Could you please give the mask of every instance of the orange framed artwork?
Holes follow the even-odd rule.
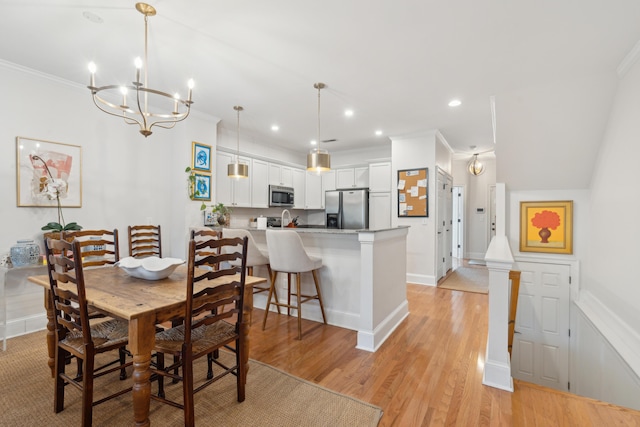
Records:
[[[572,234],[573,220],[572,215],[573,201],[536,201],[534,202],[520,202],[520,251],[562,254],[572,254]]]

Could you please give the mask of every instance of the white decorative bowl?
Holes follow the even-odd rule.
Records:
[[[116,263],[116,265],[130,275],[137,278],[148,280],[159,280],[167,277],[180,265],[184,264],[185,261],[177,258],[168,258],[150,257],[139,259],[131,257],[125,257]]]

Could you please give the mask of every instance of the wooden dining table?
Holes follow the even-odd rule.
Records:
[[[84,270],[86,296],[88,304],[109,316],[120,318],[129,321],[129,350],[133,355],[133,413],[135,426],[150,426],[149,416],[151,395],[151,357],[155,342],[156,325],[184,315],[186,298],[187,266],[182,264],[170,276],[164,279],[152,281],[132,277],[120,268],[110,266]],[[29,276],[29,281],[45,288],[44,302],[47,314],[47,343],[49,358],[48,362],[53,377],[55,361],[55,341],[54,312],[48,275]],[[246,352],[242,363],[248,364],[249,352],[249,321],[253,307],[253,285],[266,282],[265,278],[246,275],[241,336],[245,343]],[[228,281],[228,276],[208,281],[200,281],[193,287],[196,292],[200,287],[211,286]]]

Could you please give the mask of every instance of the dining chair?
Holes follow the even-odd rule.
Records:
[[[242,402],[245,398],[246,369],[245,362],[245,345],[241,335],[242,331],[247,245],[247,237],[242,239],[212,238],[201,240],[190,239],[185,311],[182,324],[155,334],[155,349],[157,357],[157,366],[154,370],[158,381],[158,395],[152,395],[153,399],[181,408],[184,412],[184,426],[194,426],[194,394],[230,373],[236,376],[237,401]],[[198,359],[219,349],[226,349],[235,354],[232,362],[223,361],[216,359],[215,364],[222,368],[221,373],[206,379],[195,387],[194,380],[193,363]],[[182,403],[167,399],[164,390],[164,376],[182,381],[183,389],[183,398]],[[173,355],[176,361],[170,366],[164,366],[164,354]],[[200,268],[213,264],[229,266],[218,270]],[[240,251],[229,253],[223,250],[226,246],[241,247]],[[233,307],[222,312],[217,310],[224,305]],[[234,266],[227,264],[237,261],[240,265]],[[176,368],[180,368],[180,374],[174,373]]]
[[[83,267],[95,267],[108,265],[112,265],[119,261],[119,252],[118,229],[112,230],[82,230],[69,232],[65,232],[64,239],[74,238],[78,240],[80,248],[80,254]]]
[[[56,414],[64,410],[65,386],[70,384],[82,391],[81,413],[82,426],[90,426],[92,422],[92,410],[93,406],[131,391],[132,387],[125,388],[94,401],[94,382],[96,378],[119,370],[121,380],[126,378],[125,368],[132,365],[132,362],[125,363],[125,347],[128,343],[128,322],[117,319],[102,320],[91,325],[86,298],[83,265],[78,261],[82,259],[81,244],[76,238],[71,242],[46,238],[45,248],[54,314],[55,346],[55,365],[54,410]],[[65,370],[69,355],[83,361],[84,369],[80,365],[75,375],[66,374]],[[118,359],[98,366],[96,362],[97,355],[118,350]]]
[[[302,326],[301,316],[302,304],[314,300],[318,300],[324,324],[327,324],[321,292],[318,279],[317,272],[322,266],[322,259],[308,255],[297,232],[292,230],[266,230],[266,238],[272,273],[270,289],[262,327],[264,331],[271,304],[286,307],[289,315],[292,308],[297,310],[298,324],[298,341],[302,338]],[[276,298],[272,303],[272,297],[275,293],[277,272],[287,273],[288,293],[287,304],[281,302]],[[302,294],[301,287],[301,276],[302,272],[311,272],[313,277],[316,290],[316,295]],[[292,295],[291,286],[291,274],[296,274],[296,292]],[[291,295],[296,297],[295,306],[291,301]]]
[[[242,238],[247,237],[248,241],[246,266],[248,276],[254,276],[254,267],[261,266],[266,266],[268,273],[268,279],[271,280],[272,271],[270,265],[268,253],[261,251],[258,247],[253,237],[249,231],[242,229],[225,229],[224,234],[225,238]],[[263,292],[268,292],[270,288],[269,282],[265,286],[258,286],[254,285],[253,292],[255,294]],[[228,246],[226,250],[232,251],[235,249]],[[280,313],[280,307],[277,306],[278,313]],[[275,299],[278,300],[277,294],[275,294]],[[248,323],[252,324],[252,318]],[[233,265],[237,265],[237,263],[230,263]]]
[[[161,225],[135,225],[128,228],[129,256],[136,258],[142,258],[152,256],[162,257],[161,234]]]

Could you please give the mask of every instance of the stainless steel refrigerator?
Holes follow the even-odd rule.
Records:
[[[350,229],[368,229],[369,221],[368,189],[354,189],[352,190],[342,190],[326,191],[325,197],[326,228]]]

